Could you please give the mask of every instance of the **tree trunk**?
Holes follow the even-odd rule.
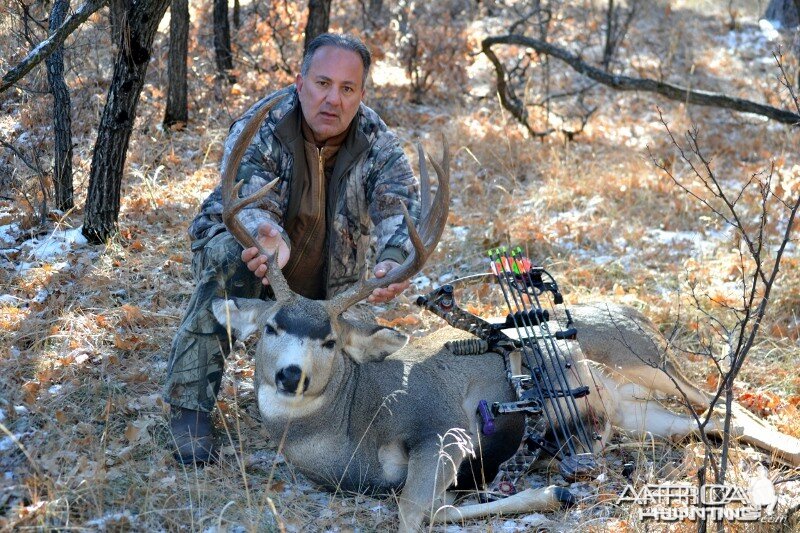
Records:
[[[163,124],[167,127],[181,123],[186,124],[188,120],[187,83],[187,66],[189,19],[188,0],[171,0],[170,37],[168,63],[168,81],[167,102]]]
[[[213,5],[213,21],[215,54],[218,73],[218,77],[226,77],[230,83],[235,83],[235,77],[230,74],[233,67],[231,48],[230,27],[228,17],[228,0],[214,0]]]
[[[109,19],[110,31],[113,44],[117,47],[117,51],[120,49],[123,32],[126,26],[126,20],[128,8],[129,8],[130,0],[109,0]]]
[[[770,0],[764,15],[765,19],[779,22],[783,28],[794,28],[800,25],[800,0]]]
[[[305,30],[304,53],[307,49],[309,44],[315,37],[328,31],[330,18],[331,0],[309,0],[308,12],[308,19]]]
[[[120,204],[120,190],[127,148],[135,117],[138,101],[151,55],[152,45],[157,28],[169,4],[169,0],[139,0],[127,10],[127,26],[124,31],[127,35],[117,55],[112,80],[98,130],[92,161],[88,195],[86,204],[83,233],[91,243],[101,244],[116,231]]]
[[[369,17],[371,20],[376,22],[383,21],[383,0],[370,0],[368,9]]]
[[[241,19],[240,10],[241,12],[240,4],[240,0],[234,0],[233,13],[233,21],[234,27],[238,30],[241,24]]]
[[[74,207],[72,172],[71,111],[71,104],[69,91],[64,79],[63,50],[63,45],[59,45],[53,53],[46,60],[49,87],[54,99],[53,106],[54,140],[54,154],[53,177],[55,193],[55,204],[57,209],[67,211]],[[49,25],[49,31],[51,35],[63,24],[70,6],[70,0],[55,0],[51,13]]]

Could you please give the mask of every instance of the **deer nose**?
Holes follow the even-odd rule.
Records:
[[[296,365],[291,365],[281,369],[276,373],[275,378],[276,384],[281,391],[293,394],[297,394],[301,379],[303,380],[303,387],[301,392],[305,392],[308,388],[310,379],[304,375],[300,367]]]

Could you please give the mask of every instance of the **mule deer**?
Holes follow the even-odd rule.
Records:
[[[448,520],[501,513],[556,509],[571,502],[570,493],[556,486],[527,490],[505,500],[458,509],[440,508],[447,489],[455,484],[466,488],[492,479],[500,464],[516,452],[525,429],[522,415],[499,417],[492,437],[481,436],[475,411],[480,400],[513,401],[513,392],[505,378],[504,361],[494,353],[455,356],[444,343],[470,335],[448,327],[408,345],[406,336],[392,329],[346,319],[342,313],[378,287],[408,278],[420,270],[439,240],[447,218],[449,197],[449,157],[445,142],[441,165],[431,159],[440,183],[431,206],[423,193],[423,213],[417,226],[405,215],[414,250],[403,265],[390,271],[384,278],[365,280],[327,301],[312,301],[291,291],[274,256],[268,262],[268,276],[276,301],[234,299],[214,302],[215,317],[239,339],[261,334],[255,350],[255,383],[258,406],[268,433],[283,442],[283,452],[288,461],[313,480],[330,489],[388,494],[401,489],[399,496],[400,529],[415,532],[425,520]],[[635,310],[615,305],[589,306],[571,307],[579,342],[567,341],[583,382],[594,387],[581,413],[603,417],[606,437],[612,425],[630,432],[671,436],[688,434],[697,427],[692,417],[671,412],[652,399],[657,394],[675,395],[707,409],[708,396],[688,381],[667,358],[654,327]],[[246,127],[235,146],[223,175],[225,204],[224,219],[231,233],[246,247],[260,246],[236,220],[236,212],[257,198],[239,198],[234,179],[241,156],[269,107],[265,107]],[[779,453],[789,462],[800,463],[800,442],[775,431],[751,416],[741,415],[743,439]],[[424,155],[420,149],[420,172],[423,189],[428,189]],[[709,429],[718,431],[721,427],[714,421]]]

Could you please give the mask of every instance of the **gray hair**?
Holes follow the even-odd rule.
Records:
[[[301,69],[301,74],[303,77],[307,76],[314,55],[318,49],[327,46],[331,46],[354,52],[359,55],[363,66],[362,87],[365,86],[371,62],[371,53],[365,44],[358,38],[349,34],[325,33],[314,38],[309,44],[303,58]]]

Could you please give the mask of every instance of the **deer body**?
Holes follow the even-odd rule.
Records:
[[[357,363],[344,356],[337,361],[322,402],[310,409],[300,408],[304,416],[297,418],[295,412],[302,402],[282,401],[285,397],[273,387],[258,384],[257,396],[263,421],[269,433],[277,438],[287,431],[283,451],[288,460],[316,482],[328,488],[359,492],[386,493],[399,489],[406,481],[409,453],[419,446],[438,446],[440,437],[455,428],[463,429],[477,447],[478,426],[475,411],[479,400],[511,401],[514,393],[505,379],[502,358],[493,353],[471,356],[454,356],[443,343],[467,335],[451,328],[445,328],[421,344],[411,344],[380,361]],[[495,468],[513,454],[522,439],[522,417],[507,417],[498,421],[498,429],[493,438],[481,437],[482,460]],[[474,480],[465,477],[458,486],[474,486]]]

